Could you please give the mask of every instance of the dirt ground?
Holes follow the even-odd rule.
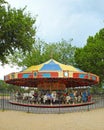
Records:
[[[13,111],[3,111],[5,112],[0,111],[0,130],[104,130],[104,108],[100,109],[94,110],[92,110],[84,112],[71,113],[59,114],[35,114],[23,112]]]

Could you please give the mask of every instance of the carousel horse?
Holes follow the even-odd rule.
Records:
[[[33,93],[23,93],[23,96],[22,101],[30,101],[28,102],[33,101],[31,100],[35,97],[31,94]]]

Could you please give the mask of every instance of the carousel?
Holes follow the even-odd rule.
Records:
[[[50,60],[46,62],[39,65],[33,66],[30,67],[22,71],[8,74],[4,78],[4,80],[6,83],[16,85],[22,87],[35,88],[34,91],[30,91],[29,93],[22,93],[22,94],[18,92],[15,93],[15,98],[11,99],[10,102],[10,103],[18,105],[28,106],[48,108],[67,107],[71,107],[87,105],[93,104],[92,98],[90,92],[90,88],[99,83],[99,78],[97,75],[90,73],[85,72],[81,70],[70,65],[61,64],[53,59],[50,59]]]

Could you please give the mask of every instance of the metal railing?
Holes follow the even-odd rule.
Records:
[[[74,112],[89,111],[93,109],[102,108],[104,108],[104,95],[92,95],[92,101],[93,103],[89,105],[83,105],[83,102],[82,105],[76,106],[73,105],[68,107],[62,107],[60,103],[60,102],[56,105],[59,107],[54,108],[56,107],[43,107],[45,108],[41,107],[32,105],[30,105],[30,102],[28,100],[23,102],[21,100],[17,101],[17,105],[16,102],[14,104],[13,101],[16,101],[15,97],[13,97],[13,93],[4,91],[5,92],[0,92],[0,110],[4,111],[7,110],[21,111],[35,113],[67,113]],[[11,102],[12,100],[12,104]]]

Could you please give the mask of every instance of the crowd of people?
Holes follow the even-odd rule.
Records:
[[[23,102],[27,101],[32,104],[32,103],[37,104],[72,104],[81,103],[90,102],[91,100],[91,96],[89,91],[87,90],[72,90],[67,92],[63,91],[37,91],[37,92],[35,91],[31,93],[32,92],[26,93],[22,93],[22,94],[18,92],[15,94],[15,98],[17,101],[21,101]]]

